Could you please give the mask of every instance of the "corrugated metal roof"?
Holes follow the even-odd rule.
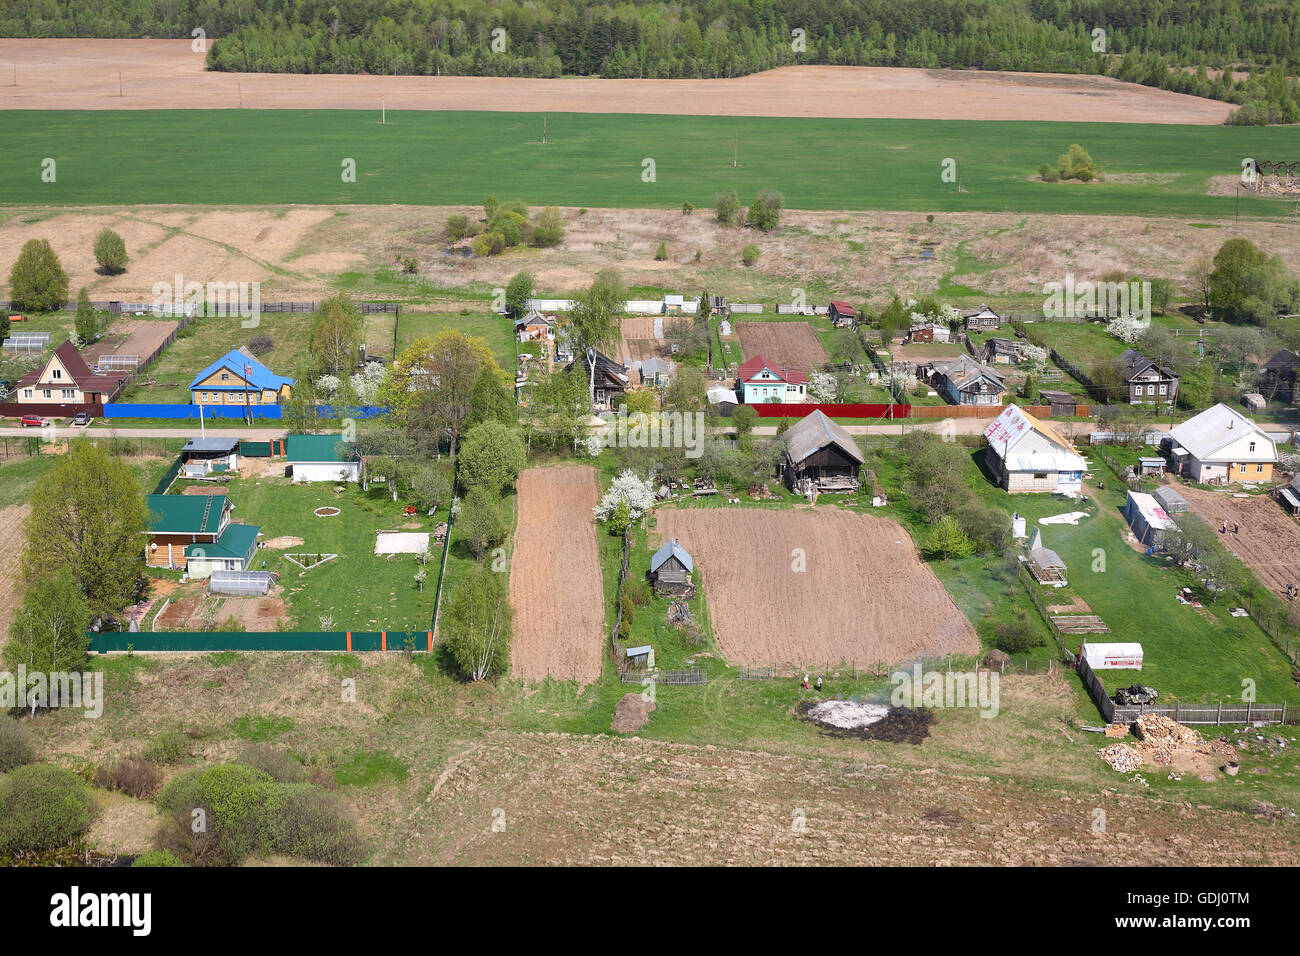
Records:
[[[203,534],[216,532],[227,501],[225,494],[201,495],[152,495],[146,495],[146,503],[151,513],[160,516],[151,525],[149,530],[154,533]]]
[[[349,462],[359,460],[354,449],[348,457],[341,457],[335,447],[343,440],[342,434],[313,435],[309,434],[290,434],[286,440],[286,458],[290,463]]]
[[[1188,506],[1184,497],[1175,489],[1171,487],[1161,487],[1155,491],[1154,497],[1167,512],[1175,513],[1187,510]]]
[[[201,558],[205,557],[224,558],[243,558],[249,553],[260,531],[260,527],[231,523],[216,542],[201,542],[188,545],[185,552],[187,558]]]
[[[283,385],[293,386],[295,379],[277,375],[272,372],[257,360],[241,349],[232,349],[195,376],[189,388],[194,389],[207,378],[223,368],[246,380],[253,388],[277,390]],[[244,385],[232,382],[230,386],[218,385],[209,385],[204,387],[213,390],[246,390]]]
[[[1256,433],[1262,441],[1269,441],[1269,451],[1273,452],[1271,441],[1265,433],[1250,420],[1223,403],[1219,403],[1171,429],[1169,434],[1176,444],[1180,445],[1199,461],[1215,461],[1214,455],[1231,442],[1250,432]],[[1260,451],[1254,458],[1247,456],[1246,460],[1275,460],[1275,454],[1271,458]],[[1242,459],[1242,455],[1235,455],[1233,461]]]
[[[240,443],[240,438],[214,437],[190,438],[182,450],[188,452],[227,452],[235,450]]]
[[[650,564],[650,571],[655,572],[671,556],[675,557],[683,564],[687,571],[693,571],[693,562],[688,552],[680,546],[675,538],[670,538],[665,544],[658,549],[652,557]]]
[[[785,435],[789,457],[792,462],[799,463],[815,452],[834,443],[861,464],[865,458],[851,435],[841,426],[834,422],[819,410],[816,410],[788,429]]]

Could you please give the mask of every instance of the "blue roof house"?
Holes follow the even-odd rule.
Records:
[[[289,400],[294,379],[275,374],[244,349],[232,349],[195,376],[189,387],[193,404],[205,405],[277,405]]]

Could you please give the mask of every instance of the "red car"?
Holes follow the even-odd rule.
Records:
[[[43,427],[46,423],[42,417],[35,415],[24,415],[21,420],[21,427]]]

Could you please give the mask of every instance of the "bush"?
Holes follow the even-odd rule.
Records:
[[[260,356],[265,354],[274,348],[274,341],[272,336],[266,332],[258,332],[251,336],[248,343],[249,350],[256,356]]]
[[[274,851],[334,865],[355,865],[365,858],[365,848],[351,821],[344,813],[337,799],[306,783],[278,784],[269,791],[264,806],[259,834],[264,845]]]
[[[416,274],[418,267],[418,261],[416,257],[407,255],[399,258],[404,273],[409,274]]]
[[[186,865],[168,850],[156,850],[147,852],[137,857],[132,864],[132,868],[167,867],[182,867]]]
[[[34,750],[28,729],[16,720],[6,715],[0,715],[0,773],[6,773],[19,766],[32,763],[34,759]]]
[[[96,771],[94,777],[95,784],[104,789],[120,791],[140,800],[149,800],[156,794],[162,783],[162,774],[154,764],[144,759],[123,758],[110,767],[100,766]]]
[[[236,865],[259,846],[259,823],[272,781],[268,774],[250,767],[228,764],[188,771],[172,779],[159,793],[156,803],[169,816],[158,839],[162,846],[190,864],[211,865]]]
[[[682,204],[682,213],[685,215],[689,215],[693,212],[694,208],[693,204],[687,201]]]
[[[1020,612],[1012,619],[1001,623],[995,628],[996,646],[1009,654],[1018,654],[1025,653],[1034,648],[1045,644],[1045,640],[1034,626],[1026,614]]]
[[[447,217],[446,225],[446,233],[449,240],[454,243],[476,235],[482,230],[479,223],[471,221],[467,215],[458,214]]]
[[[562,240],[565,232],[562,215],[558,208],[551,206],[543,209],[538,215],[530,240],[532,245],[543,248],[557,246]]]
[[[780,192],[772,190],[763,190],[750,205],[747,214],[747,224],[766,232],[774,230],[779,224],[781,215],[784,205],[784,197]]]
[[[63,846],[85,834],[91,823],[92,801],[81,779],[70,770],[43,764],[32,764],[17,768],[0,780],[0,853],[10,854],[43,850]]]
[[[116,274],[125,271],[128,258],[124,241],[120,235],[111,229],[105,228],[97,235],[93,249],[96,260],[101,269],[109,273]]]
[[[478,236],[474,239],[471,245],[472,250],[475,255],[483,257],[498,255],[503,252],[506,246],[506,240],[500,232],[490,232]]]
[[[636,606],[644,606],[649,603],[651,595],[649,583],[643,580],[630,580],[625,583],[624,590],[625,595],[630,603]]]
[[[667,257],[666,243],[662,240],[658,245],[654,258],[657,261],[666,261]]]
[[[167,764],[174,763],[188,756],[190,750],[188,742],[183,734],[175,728],[165,730],[155,735],[145,752],[145,759],[156,763]]]
[[[759,258],[761,252],[755,244],[748,244],[742,251],[741,257],[745,266],[751,266],[755,264]]]
[[[265,744],[255,744],[248,746],[239,759],[240,763],[267,774],[271,779],[279,783],[303,783],[307,778],[306,768],[297,760],[287,752]]]
[[[717,222],[724,225],[732,225],[738,220],[741,208],[737,194],[733,191],[716,193],[714,203],[714,209]]]

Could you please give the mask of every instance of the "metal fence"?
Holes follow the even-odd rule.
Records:
[[[417,650],[433,651],[433,631],[325,632],[233,632],[229,631],[101,632],[87,632],[91,652],[176,653],[232,650],[239,651],[337,651],[341,652]]]
[[[694,668],[678,670],[660,670],[656,668],[644,670],[626,670],[620,676],[621,683],[643,685],[651,684],[685,686],[707,684],[707,678],[703,668]]]
[[[1295,722],[1300,715],[1295,710],[1289,711],[1285,702],[1279,705],[1247,703],[1243,705],[1225,705],[1221,702],[1209,705],[1175,703],[1173,707],[1117,706],[1107,692],[1101,680],[1085,659],[1080,657],[1077,664],[1078,673],[1107,723],[1130,723],[1143,714],[1164,716],[1186,725],[1208,725],[1212,726],[1261,722],[1266,723],[1280,723]]]

